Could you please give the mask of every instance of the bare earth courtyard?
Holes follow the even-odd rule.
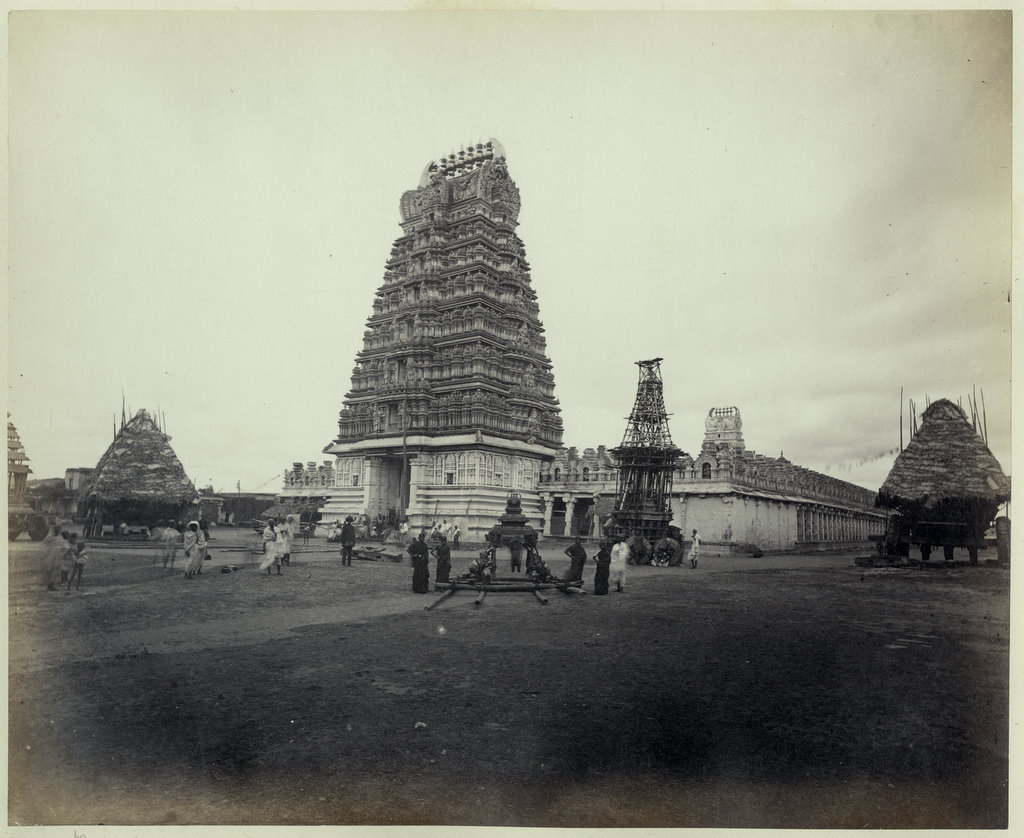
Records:
[[[205,573],[193,581],[163,570],[153,549],[93,549],[81,591],[44,591],[42,546],[23,539],[9,545],[9,824],[438,824],[569,827],[992,828],[1007,827],[1009,570],[990,566],[899,569],[857,567],[852,554],[703,558],[698,568],[631,568],[626,592],[572,597],[553,592],[544,606],[529,593],[489,595],[478,608],[471,593],[459,593],[427,612],[439,594],[414,595],[409,562],[339,562],[335,547],[317,539],[298,551],[281,578],[257,573],[246,550],[252,531],[217,529]],[[545,541],[540,551],[556,574],[568,566],[561,547]],[[462,573],[474,551],[453,555],[453,574]]]

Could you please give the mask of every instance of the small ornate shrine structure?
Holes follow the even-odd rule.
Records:
[[[445,591],[440,598],[425,608],[430,610],[459,590],[477,592],[475,605],[479,607],[488,593],[532,592],[543,605],[548,603],[542,591],[557,590],[565,594],[582,594],[582,582],[562,580],[551,572],[537,550],[537,532],[526,523],[526,516],[522,514],[519,493],[512,492],[508,495],[505,513],[499,517],[499,522],[486,533],[484,547],[477,558],[472,560],[466,573],[446,582],[437,583],[434,590]],[[525,547],[527,554],[525,578],[499,579],[497,569],[497,549],[506,545],[511,550],[521,546]]]
[[[505,511],[499,518],[499,523],[488,532],[492,544],[503,546],[510,546],[516,541],[521,544],[525,543],[528,537],[536,537],[536,530],[528,524],[526,515],[522,513],[521,496],[518,492],[510,492],[507,498]]]

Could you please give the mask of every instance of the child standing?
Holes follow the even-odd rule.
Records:
[[[84,542],[77,542],[74,533],[72,536],[73,560],[73,564],[66,591],[70,591],[71,583],[75,581],[75,590],[79,590],[85,565],[88,557],[88,545]]]

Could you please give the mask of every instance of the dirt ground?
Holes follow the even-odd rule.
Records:
[[[546,606],[529,593],[489,595],[478,608],[471,593],[459,593],[427,611],[440,594],[413,594],[409,562],[339,562],[335,546],[315,539],[278,578],[250,567],[252,531],[216,529],[206,573],[192,581],[162,568],[153,549],[94,549],[80,592],[47,592],[41,582],[42,546],[22,539],[9,546],[9,825],[439,824],[564,827],[1003,828],[1007,827],[1009,570],[990,566],[919,569],[858,568],[853,554],[702,558],[699,568],[631,568],[625,593],[603,596],[550,594]],[[541,554],[556,573],[568,566],[561,547],[545,541]],[[472,550],[453,556],[453,573],[464,572]]]

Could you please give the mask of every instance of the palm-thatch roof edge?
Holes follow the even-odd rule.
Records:
[[[886,507],[935,502],[948,499],[998,504],[1008,500],[1010,495],[1010,481],[985,443],[972,426],[963,410],[949,400],[941,399],[931,404],[923,415],[921,428],[898,457],[878,493],[877,505]]]
[[[160,506],[189,504],[199,495],[170,445],[168,436],[159,429],[145,410],[140,410],[121,430],[101,458],[90,480],[80,492],[80,497],[105,505],[128,504]]]

